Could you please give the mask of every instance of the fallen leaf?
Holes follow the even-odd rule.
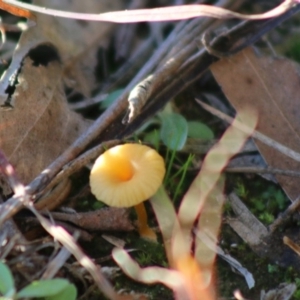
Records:
[[[11,64],[1,79],[0,88],[0,97],[6,97],[6,90],[14,76],[18,71],[24,58],[30,50],[42,44],[50,44],[56,48],[63,66],[63,75],[64,83],[87,96],[90,94],[95,85],[95,68],[98,63],[97,53],[100,47],[107,47],[110,40],[110,34],[115,25],[108,23],[90,22],[64,19],[40,14],[36,14],[35,26],[31,26],[23,32],[16,47]],[[100,12],[119,9],[125,7],[121,0],[102,1],[86,0],[88,1],[73,0],[71,1],[51,1],[51,5],[58,9],[69,9],[86,12]],[[50,1],[39,0],[35,0],[34,3],[42,6],[46,5]]]
[[[0,110],[0,147],[14,166],[19,177],[25,184],[29,182],[41,171],[58,156],[89,126],[90,122],[84,119],[79,115],[69,109],[63,88],[62,79],[62,65],[56,60],[49,62],[47,66],[40,65],[36,67],[28,56],[24,61],[13,96],[14,104],[14,108],[7,110]]]
[[[259,119],[257,127],[258,131],[295,151],[300,152],[300,120],[297,107],[297,98],[300,93],[300,84],[299,67],[296,63],[284,58],[259,57],[249,48],[231,57],[222,59],[211,66],[211,71],[227,97],[231,103],[237,110],[245,105],[250,105],[256,109],[259,115]],[[282,154],[275,149],[256,141],[256,143],[260,152],[268,164],[272,167],[285,170],[300,170],[300,163]],[[298,179],[285,176],[275,175],[278,181],[292,201],[300,194],[300,187]]]
[[[97,55],[100,47],[107,47],[110,40],[111,33],[115,26],[114,24],[108,23],[91,22],[65,19],[52,17],[53,16],[40,15],[37,22],[43,36],[53,43],[58,49],[64,65],[64,74],[68,84],[76,90],[87,96],[90,95],[92,89],[95,88],[95,68],[98,63]],[[117,0],[104,1],[86,0],[73,0],[69,1],[53,0],[50,7],[61,10],[69,10],[88,13],[97,13],[118,10],[124,8],[123,1]],[[48,6],[51,4],[46,0],[36,0],[32,3],[42,6]]]

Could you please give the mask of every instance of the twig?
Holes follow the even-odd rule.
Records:
[[[167,54],[167,57],[161,66],[152,74],[140,82],[133,88],[128,97],[129,108],[127,113],[123,120],[124,124],[132,122],[135,117],[139,114],[141,110],[153,93],[153,91],[158,90],[168,82],[179,67],[185,62],[186,58],[190,56],[197,49],[196,45],[193,41],[194,37],[200,32],[202,32],[212,24],[214,20],[209,19],[207,20],[197,20],[187,25],[177,37],[179,46],[175,44],[173,48],[172,55]],[[229,1],[219,1],[216,5],[216,7],[221,4],[228,6]]]
[[[79,110],[88,108],[88,107],[96,105],[100,103],[106,98],[108,94],[102,94],[102,93],[92,98],[85,99],[79,102],[73,103],[69,103],[69,107],[73,110]]]
[[[35,205],[36,210],[52,210],[60,206],[69,194],[71,190],[71,182],[68,177],[64,177],[61,182],[55,186],[54,190],[51,190],[50,194],[49,194],[44,195]]]
[[[289,219],[292,214],[299,208],[300,204],[300,197],[298,197],[295,201],[291,203],[285,211],[278,216],[276,220],[274,220],[272,224],[269,227],[270,232],[272,232],[272,233],[282,224],[288,219]]]
[[[174,80],[169,83],[167,87],[153,95],[153,99],[143,109],[140,115],[129,125],[125,127],[120,122],[116,122],[127,106],[127,101],[126,96],[130,91],[152,68],[149,63],[159,59],[161,53],[165,53],[169,50],[168,46],[172,45],[176,36],[171,34],[164,44],[164,47],[160,47],[159,49],[132,81],[125,90],[122,96],[107,110],[102,114],[88,130],[88,131],[76,140],[73,145],[36,178],[27,188],[28,194],[34,194],[44,189],[63,166],[73,159],[80,153],[85,150],[88,145],[98,138],[102,132],[101,139],[122,138],[130,134],[148,118],[160,109],[166,102],[198,79],[211,63],[217,60],[204,50],[199,51],[198,53],[186,61],[173,76]],[[300,10],[300,5],[296,5],[286,13],[277,18],[267,20],[252,22],[244,22],[238,26],[229,31],[225,37],[223,34],[219,41],[215,39],[211,46],[219,50],[226,52],[235,47],[241,39],[244,41],[246,35],[246,39],[255,41],[268,31],[274,28]],[[0,219],[4,220],[20,209],[22,205],[13,197],[4,204],[0,214]],[[184,26],[185,22],[181,22],[176,26]],[[114,127],[108,126],[114,121]]]
[[[176,27],[174,31],[166,40],[163,45],[158,49],[147,63],[134,78],[128,86],[124,89],[123,93],[108,110],[105,111],[84,134],[77,139],[63,154],[50,165],[48,166],[46,170],[33,180],[28,187],[28,193],[33,194],[40,191],[45,188],[45,187],[59,171],[63,166],[73,159],[91,143],[112,123],[120,116],[127,106],[127,96],[130,91],[140,80],[152,70],[153,64],[156,65],[162,55],[167,52],[169,47],[174,43],[174,39],[178,30],[180,30],[185,23],[181,22]],[[17,210],[19,209],[15,202],[11,205]]]
[[[252,136],[260,141],[265,144],[275,149],[285,155],[295,160],[300,162],[300,153],[297,152],[266,136],[257,131],[255,131]],[[230,124],[233,122],[233,118],[210,106],[198,99],[195,99],[197,103],[201,105],[204,109],[208,111],[214,115],[227,122]],[[238,127],[241,131],[245,132],[249,132],[249,128],[244,124],[241,122],[239,122]]]
[[[67,260],[71,255],[71,253],[63,247],[64,248],[61,248],[59,252],[54,259],[51,260],[47,266],[47,267],[42,276],[41,275],[41,279],[50,279],[54,277],[59,270],[65,263]],[[76,236],[73,237],[77,240],[78,237]]]
[[[16,244],[23,244],[26,250],[27,246],[25,246],[27,242],[27,240],[26,239],[16,225],[13,219],[9,219],[4,222],[0,228],[0,259],[4,259],[11,251]],[[3,205],[3,200],[1,196],[0,197],[0,204]]]
[[[27,208],[31,210],[32,213],[36,216],[40,223],[48,233],[64,245],[65,248],[72,253],[80,264],[89,272],[95,281],[101,291],[108,297],[112,299],[121,299],[121,296],[117,295],[110,284],[106,279],[101,273],[100,269],[96,266],[88,256],[83,253],[83,252],[76,243],[75,239],[69,234],[61,227],[52,224],[45,218],[35,209],[33,205],[27,205]]]
[[[131,231],[135,229],[132,223],[129,218],[129,213],[128,209],[122,208],[118,208],[110,207],[108,208],[104,208],[97,210],[89,212],[75,213],[68,213],[52,212],[51,215],[55,220],[65,221],[73,224],[80,228],[90,231]]]
[[[293,250],[296,254],[298,254],[299,257],[300,255],[300,246],[293,242],[289,237],[285,236],[283,238],[283,243]]]
[[[267,174],[276,174],[293,177],[300,177],[300,173],[299,171],[287,170],[278,169],[270,167],[250,167],[244,166],[246,167],[226,167],[225,171],[227,172],[234,173],[248,173]]]
[[[33,194],[42,190],[47,185],[63,166],[73,159],[100,135],[111,124],[123,113],[127,106],[127,97],[129,93],[136,84],[153,69],[153,66],[157,65],[163,55],[167,53],[169,49],[176,41],[176,35],[184,26],[187,22],[180,22],[175,28],[174,30],[165,41],[163,45],[157,50],[144,66],[132,80],[128,86],[124,90],[121,96],[111,105],[109,109],[104,112],[85,133],[81,136],[57,159],[43,172],[36,178],[32,181],[28,187],[28,193]],[[228,0],[225,2],[231,3],[232,0]],[[201,24],[204,20],[198,20]]]
[[[187,141],[183,148],[179,151],[185,153],[201,154],[205,154],[219,141],[216,139],[207,141],[198,139],[187,139]],[[244,146],[238,154],[252,152],[258,152],[257,148],[253,142],[247,141]]]
[[[194,55],[186,60],[185,62],[173,76],[172,81],[162,90],[155,93],[152,98],[145,106],[138,117],[130,124],[126,128],[117,126],[113,131],[119,138],[125,135],[129,135],[150,116],[151,116],[165,105],[169,99],[175,96],[200,78],[205,70],[214,62],[218,60],[203,49],[202,49]],[[213,43],[210,43],[212,47],[223,53],[232,51],[241,45],[245,46],[258,40],[263,35],[283,22],[288,19],[294,14],[300,10],[300,5],[297,5],[283,15],[274,19],[250,22],[248,21],[243,22],[214,39]],[[108,133],[107,136],[111,136]]]
[[[83,154],[81,155],[64,167],[62,171],[56,175],[46,189],[42,191],[38,197],[37,195],[37,200],[39,200],[40,195],[46,194],[45,193],[54,187],[67,179],[73,174],[77,171],[93,161],[94,160],[101,154],[106,150],[120,143],[120,140],[113,140],[99,145],[87,151]],[[46,200],[42,202],[45,204],[41,204],[38,202],[36,203],[36,207],[38,210],[42,209],[46,206],[49,207],[47,203],[52,200]]]
[[[83,253],[83,252],[76,243],[75,239],[62,228],[62,227],[52,224],[36,210],[33,204],[30,200],[30,195],[28,195],[26,190],[22,183],[18,180],[15,172],[13,168],[9,163],[2,151],[0,149],[0,171],[2,171],[6,177],[12,188],[19,202],[23,203],[26,207],[28,209],[36,216],[40,223],[48,233],[60,242],[70,252],[75,256],[78,261],[91,275],[95,281],[101,291],[108,297],[112,299],[121,299],[122,297],[117,294],[109,283],[97,267],[88,256]]]

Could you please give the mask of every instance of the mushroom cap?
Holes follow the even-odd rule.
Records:
[[[165,167],[163,158],[153,149],[147,146],[138,144],[126,144],[113,147],[103,153],[95,162],[90,174],[90,181],[91,191],[95,196],[99,200],[110,206],[117,207],[128,207],[136,205],[146,200],[150,197],[154,195],[162,183],[165,173]]]

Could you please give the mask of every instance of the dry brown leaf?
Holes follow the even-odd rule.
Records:
[[[78,91],[88,96],[94,87],[95,82],[94,73],[97,62],[97,53],[100,47],[107,47],[110,38],[110,34],[115,25],[110,23],[88,22],[84,21],[72,20],[43,15],[38,15],[37,26],[41,29],[41,34],[55,45],[58,49],[65,67],[64,71],[68,84]],[[42,6],[47,6],[51,5],[51,8],[62,10],[69,10],[88,13],[97,13],[118,10],[124,8],[123,1],[117,0],[104,1],[90,0],[72,0],[68,1],[54,0],[50,3],[46,0],[36,0],[32,3]]]
[[[36,26],[31,26],[23,32],[14,53],[12,61],[8,69],[2,77],[0,84],[0,97],[4,98],[7,96],[5,92],[13,77],[21,66],[22,61],[29,51],[41,44],[50,44],[56,48],[58,52],[64,67],[64,80],[67,84],[85,95],[89,95],[95,84],[94,72],[97,64],[97,52],[100,47],[106,47],[109,41],[111,32],[115,25],[108,23],[90,22],[57,18],[45,15],[36,14]],[[55,8],[60,9],[69,9],[87,12],[100,12],[114,10],[123,8],[123,1],[117,0],[104,1],[90,0],[83,1],[79,0],[72,0],[68,1],[51,1],[51,5]],[[35,0],[34,3],[40,5],[49,4],[49,1]]]
[[[86,129],[90,122],[70,110],[66,100],[62,82],[62,67],[58,61],[52,61],[46,66],[33,66],[31,58],[25,58],[14,94],[14,108],[10,110],[0,110],[0,147],[5,153],[11,163],[15,166],[17,174],[24,183],[28,183],[31,180],[60,154]]]
[[[95,68],[97,64],[97,53],[100,47],[107,47],[110,39],[110,34],[116,25],[110,23],[88,22],[84,21],[72,20],[61,18],[56,18],[45,15],[41,17],[43,25],[43,34],[51,38],[59,50],[65,63],[65,73],[68,84],[78,91],[88,96],[94,87],[95,80],[94,75]],[[51,7],[56,9],[67,10],[90,13],[97,13],[118,10],[124,8],[124,1],[118,0],[103,1],[91,0],[76,0],[66,1],[56,0],[51,2]],[[49,6],[49,1],[45,0],[35,0],[34,3],[41,6]]]
[[[300,84],[299,67],[296,63],[283,58],[259,57],[249,48],[231,57],[222,59],[218,62],[212,65],[211,70],[216,79],[222,88],[226,96],[235,108],[238,110],[246,105],[251,105],[259,112],[259,121],[257,127],[258,131],[279,142],[295,151],[300,152],[300,119],[298,113],[298,109],[297,98],[300,93]],[[259,150],[266,161],[271,167],[287,170],[300,170],[300,163],[282,154],[275,149],[271,148],[260,142],[256,141]],[[300,194],[300,187],[298,178],[276,175],[278,181],[292,201]]]

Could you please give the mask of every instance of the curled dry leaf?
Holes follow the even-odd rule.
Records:
[[[90,122],[70,110],[68,107],[63,88],[62,79],[62,68],[59,62],[56,60],[49,62],[47,66],[40,65],[35,67],[31,59],[28,56],[24,61],[13,96],[14,104],[14,108],[10,110],[0,110],[0,147],[14,166],[19,177],[24,183],[28,183],[60,154],[86,129]]]
[[[299,67],[296,63],[284,58],[258,57],[253,50],[249,48],[231,57],[222,59],[211,67],[213,74],[223,90],[228,99],[237,110],[241,107],[247,104],[253,106],[259,112],[259,121],[257,127],[258,131],[295,151],[300,152],[300,120],[297,107],[299,101],[297,98],[300,93],[300,84]],[[300,169],[300,163],[282,154],[275,149],[256,141],[258,147],[260,152],[266,161],[271,167],[286,170],[293,170],[295,171]],[[300,187],[298,178],[292,178],[280,175],[275,175],[278,181],[292,201],[300,194]]]

